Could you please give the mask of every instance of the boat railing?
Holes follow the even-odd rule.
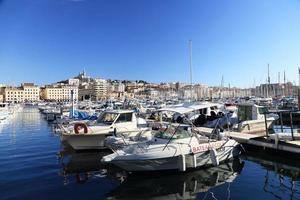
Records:
[[[300,112],[299,108],[298,110],[279,111],[269,112],[271,111],[265,112],[263,113],[265,122],[265,126],[266,136],[269,137],[269,133],[267,115],[270,114],[278,114],[279,116],[280,128],[281,132],[283,132],[285,130],[290,130],[291,134],[292,141],[293,140],[295,140],[294,131],[294,122],[293,115]],[[283,122],[283,114],[288,114],[289,116],[289,127],[284,127]]]

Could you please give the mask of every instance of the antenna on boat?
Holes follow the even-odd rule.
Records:
[[[193,87],[192,74],[192,40],[189,40],[189,57],[190,71],[190,100],[192,100],[192,91]]]

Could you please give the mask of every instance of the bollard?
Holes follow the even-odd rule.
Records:
[[[290,124],[291,128],[292,140],[295,140],[294,135],[293,127],[293,123],[292,112],[290,112]]]
[[[268,131],[267,118],[266,113],[264,113],[265,122],[266,136],[267,138],[268,136]]]
[[[282,112],[280,112],[280,118],[281,128],[281,132],[283,132],[283,125]]]

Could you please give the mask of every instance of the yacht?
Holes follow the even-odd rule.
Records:
[[[137,118],[135,114],[132,110],[113,110],[111,111],[106,111],[100,116],[96,122],[88,123],[79,122],[71,124],[67,127],[61,126],[62,131],[61,138],[62,143],[67,144],[71,146],[76,150],[93,149],[101,149],[105,148],[104,141],[107,136],[121,134],[125,135],[129,137],[134,136],[139,133],[141,129],[139,126],[142,120]]]
[[[111,154],[103,157],[101,161],[105,163],[110,163],[115,165],[128,171],[149,171],[172,170],[187,171],[185,170],[204,166],[215,165],[219,165],[219,163],[230,159],[239,155],[239,143],[232,139],[226,137],[219,133],[214,132],[211,137],[203,136],[191,129],[190,130],[180,129],[172,126],[166,129],[162,129],[155,131],[154,136],[150,141],[130,145],[122,149],[116,150]],[[215,139],[212,138],[216,135]]]

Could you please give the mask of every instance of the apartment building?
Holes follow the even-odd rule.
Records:
[[[5,89],[5,93],[4,98],[5,96],[5,102],[14,103],[23,103],[24,101],[24,90],[20,87],[6,87]]]
[[[42,98],[43,100],[52,101],[67,102],[72,100],[72,90],[73,92],[73,97],[76,102],[78,99],[78,87],[73,85],[49,85],[42,89]]]
[[[32,83],[23,83],[21,86],[22,90],[23,88],[24,100],[26,102],[36,102],[40,100],[40,87],[37,86]]]
[[[104,79],[94,79],[93,83],[92,84],[92,98],[93,100],[97,100],[101,99],[106,98],[107,92],[107,81]]]

